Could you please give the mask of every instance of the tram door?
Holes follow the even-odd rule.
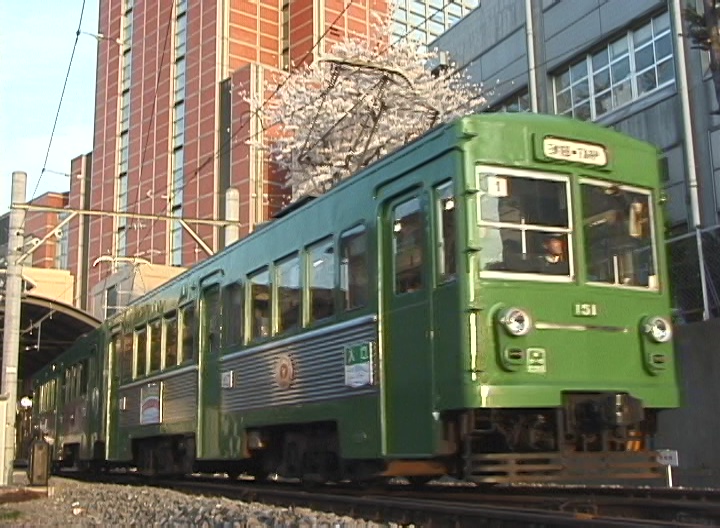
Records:
[[[220,432],[219,407],[220,387],[218,363],[221,344],[221,305],[220,288],[218,284],[202,285],[202,294],[200,302],[200,337],[199,358],[198,433],[198,452],[200,457],[212,457],[219,455],[219,442]]]
[[[420,456],[433,452],[433,428],[432,403],[433,397],[431,323],[429,257],[428,245],[427,206],[420,190],[393,199],[386,203],[382,225],[382,243],[383,341],[385,428],[386,453],[391,456]]]

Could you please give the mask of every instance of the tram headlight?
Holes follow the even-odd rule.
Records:
[[[500,314],[499,320],[509,334],[515,336],[525,336],[532,328],[532,320],[529,314],[520,308],[513,307],[505,310]]]
[[[649,338],[658,343],[664,343],[669,341],[672,336],[672,328],[671,324],[667,319],[657,316],[646,319],[644,326],[644,331],[648,336]]]

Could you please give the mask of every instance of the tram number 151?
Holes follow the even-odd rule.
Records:
[[[575,303],[573,308],[573,312],[574,316],[585,317],[593,317],[597,316],[598,312],[597,305],[593,303]]]

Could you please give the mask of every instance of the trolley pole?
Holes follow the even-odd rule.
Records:
[[[5,306],[3,336],[3,348],[1,384],[2,397],[5,401],[5,431],[0,437],[3,464],[0,485],[5,486],[12,484],[15,450],[18,362],[19,356],[19,332],[21,311],[22,277],[20,259],[23,245],[24,211],[16,206],[25,202],[27,173],[23,172],[13,172],[11,196],[12,196],[7,250],[7,265],[5,287]]]

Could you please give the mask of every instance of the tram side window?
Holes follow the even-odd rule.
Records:
[[[271,296],[270,277],[268,269],[265,268],[249,276],[251,311],[252,322],[251,327],[251,339],[256,339],[266,337],[270,335],[271,323]]]
[[[98,349],[97,346],[94,346],[91,353],[89,360],[87,360],[86,379],[83,390],[85,394],[90,393],[91,389],[97,385],[97,359],[98,355],[97,353]]]
[[[164,367],[169,368],[178,365],[178,320],[176,312],[174,311],[165,315],[165,322],[164,326],[165,336],[165,360]]]
[[[81,397],[87,394],[88,383],[89,377],[89,363],[87,359],[83,359],[78,366],[78,373],[79,383],[78,392]]]
[[[351,310],[365,306],[368,301],[368,290],[369,284],[367,254],[367,233],[364,226],[358,226],[340,234],[340,285],[345,310]]]
[[[120,364],[120,376],[121,382],[126,382],[131,380],[133,376],[133,334],[127,333],[121,339],[121,345],[119,350]]]
[[[335,258],[333,245],[331,237],[319,242],[308,249],[307,258],[309,301],[310,305],[309,318],[311,323],[332,317],[335,311],[334,298],[334,282]]]
[[[242,283],[237,282],[227,286],[223,289],[223,293],[224,311],[223,309],[225,347],[229,347],[242,344],[244,337],[244,289]]]
[[[71,398],[71,393],[72,387],[71,383],[72,381],[71,372],[71,368],[66,368],[64,371],[62,383],[62,402],[67,403]]]
[[[186,305],[180,309],[181,317],[181,329],[182,341],[181,345],[182,359],[182,363],[186,363],[193,362],[195,358],[195,334],[196,330],[195,315],[195,309],[193,305]]]
[[[208,352],[213,355],[219,354],[223,338],[222,317],[223,317],[222,310],[220,290],[219,286],[214,285],[204,290],[203,295],[203,313],[202,318],[203,332],[207,332],[207,337],[206,342]]]
[[[162,355],[162,321],[160,318],[149,323],[148,330],[149,328],[150,356],[150,363],[149,372],[152,373],[160,370]]]
[[[137,355],[135,375],[137,377],[142,376],[146,374],[147,360],[147,327],[145,326],[136,329],[135,339],[136,341],[136,357]]]
[[[302,293],[300,277],[300,261],[298,255],[296,254],[291,257],[277,263],[275,268],[276,274],[276,279],[278,311],[278,333],[282,333],[288,331],[299,328],[301,320],[301,305]]]
[[[395,292],[399,294],[417,291],[423,287],[423,250],[425,233],[419,198],[413,198],[395,206],[393,210],[393,251],[395,266]]]
[[[437,187],[436,192],[437,216],[437,232],[438,246],[437,257],[439,277],[441,281],[445,281],[450,280],[455,277],[457,272],[456,263],[456,208],[455,199],[453,195],[452,182],[448,182]]]

